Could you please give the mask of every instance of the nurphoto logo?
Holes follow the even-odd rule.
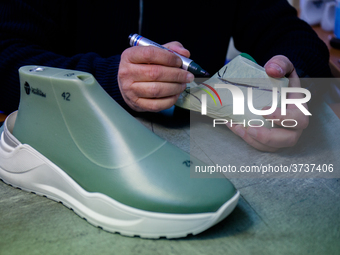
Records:
[[[308,102],[311,98],[311,94],[310,91],[304,88],[290,87],[282,87],[281,90],[281,115],[286,115],[286,109],[288,104],[294,104],[305,115],[311,116],[312,115],[306,108],[303,104]],[[233,115],[244,115],[245,98],[243,93],[241,89],[235,85],[227,84],[216,84],[215,87],[217,89],[227,89],[231,92],[233,100]],[[247,105],[250,112],[256,115],[268,115],[273,113],[277,109],[278,103],[278,88],[273,86],[272,90],[272,104],[270,108],[265,110],[261,109],[255,109],[253,102],[253,90],[250,86],[247,89]],[[201,114],[206,116],[207,112],[207,95],[202,93],[201,98]],[[282,126],[287,127],[294,127],[298,124],[296,120],[292,119],[286,119],[281,122]],[[263,126],[264,123],[263,120],[257,119],[248,120],[248,126],[256,127]],[[288,93],[301,93],[305,95],[305,98],[288,98]],[[213,124],[214,128],[216,124],[225,124],[229,121],[225,119],[213,119]],[[202,83],[204,85],[214,92],[218,98],[222,107],[222,102],[220,97],[216,90],[212,87],[206,84]],[[216,106],[217,105],[216,101],[211,93],[207,89],[199,88],[205,91],[213,100]],[[233,123],[231,119],[229,124],[241,124],[246,125],[245,120],[243,122]],[[275,119],[266,119],[266,121],[271,121],[273,127]],[[251,124],[254,122],[261,122],[261,125],[257,125]],[[286,125],[287,122],[291,123],[294,122],[294,125]]]

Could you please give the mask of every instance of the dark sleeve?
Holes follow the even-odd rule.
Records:
[[[237,25],[233,32],[236,47],[241,51],[246,51],[250,54],[263,66],[272,56],[279,55],[284,55],[289,58],[297,69],[303,71],[303,75],[307,75],[310,77],[331,77],[329,66],[329,52],[326,46],[309,25],[298,18],[296,10],[285,0],[263,0],[259,1],[249,1],[243,2],[239,12]]]
[[[239,18],[237,22],[237,26],[233,34],[236,46],[240,51],[244,51],[250,54],[263,66],[272,56],[279,55],[284,55],[289,58],[294,65],[300,77],[332,77],[329,66],[329,52],[326,46],[309,25],[298,18],[296,10],[285,0],[262,0],[260,1],[248,1],[242,3],[242,8],[239,9]]]
[[[117,81],[117,76],[120,59],[120,55],[104,58],[93,52],[72,55],[72,48],[76,47],[73,43],[75,29],[72,28],[72,21],[67,17],[72,17],[69,12],[72,12],[72,1],[58,1],[58,5],[53,1],[0,1],[0,73],[1,77],[0,92],[0,110],[6,113],[10,113],[18,108],[20,95],[18,69],[22,66],[27,65],[39,65],[84,71],[88,72],[93,74],[104,89],[119,103],[123,103]]]

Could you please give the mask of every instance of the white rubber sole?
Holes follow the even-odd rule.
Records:
[[[110,232],[116,232],[128,236],[139,236],[143,238],[158,238],[162,237],[171,238],[177,238],[184,237],[190,234],[194,235],[204,231],[222,220],[229,215],[236,206],[239,198],[239,191],[228,201],[220,207],[218,211],[211,213],[183,214],[174,214],[151,212],[138,209],[125,205],[103,194],[88,192],[81,187],[69,176],[65,172],[27,144],[21,144],[11,133],[11,129],[14,125],[16,117],[16,112],[6,118],[4,130],[1,135],[0,146],[0,177],[4,182],[13,186],[51,199],[60,202],[93,225]]]

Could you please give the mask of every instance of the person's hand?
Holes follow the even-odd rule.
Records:
[[[122,54],[118,74],[118,82],[121,93],[125,101],[133,110],[140,111],[146,111],[157,112],[169,108],[174,105],[180,95],[186,87],[186,84],[194,80],[194,75],[180,68],[182,64],[181,59],[173,53],[167,51],[153,46],[137,46],[126,49]],[[189,51],[184,48],[179,42],[172,42],[164,45],[166,47],[186,57],[190,56]]]
[[[294,127],[288,128],[279,127],[270,129],[263,127],[245,127],[241,125],[233,125],[232,127],[228,126],[233,132],[242,138],[249,144],[259,150],[273,152],[281,148],[294,146],[297,142],[303,131],[309,125],[309,117],[305,115],[293,104],[287,104],[287,111],[286,115],[281,115],[281,109],[277,108],[272,114],[263,117],[267,119],[279,119],[278,121],[274,121],[274,123],[280,126],[283,119],[292,119],[296,120],[298,124]],[[297,74],[293,65],[287,57],[278,55],[268,61],[265,66],[266,73],[270,76],[276,78],[281,78],[285,76],[290,78],[289,87],[301,87],[298,75]],[[287,98],[302,98],[305,96],[300,93],[290,93]],[[287,122],[286,125],[294,125]],[[307,108],[307,104],[303,104]]]

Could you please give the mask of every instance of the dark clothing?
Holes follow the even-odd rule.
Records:
[[[124,104],[117,82],[117,75],[121,53],[128,45],[128,34],[138,32],[139,9],[139,1],[101,1],[85,0],[81,1],[63,0],[56,1],[34,0],[0,0],[0,73],[1,77],[0,94],[0,110],[9,113],[17,109],[20,95],[18,72],[19,67],[25,65],[40,65],[85,71],[93,74],[104,89],[119,103]],[[161,44],[171,41],[180,41],[191,53],[191,57],[212,75],[223,66],[230,37],[233,36],[236,48],[251,55],[260,65],[264,65],[273,55],[284,55],[288,57],[301,74],[313,77],[326,77],[331,76],[328,64],[329,56],[327,48],[308,25],[297,18],[295,9],[290,6],[286,0],[261,0],[227,1],[227,3],[220,1],[195,1],[194,5],[188,8],[183,1],[171,1],[168,5],[161,1],[150,1],[144,1],[142,35]]]

